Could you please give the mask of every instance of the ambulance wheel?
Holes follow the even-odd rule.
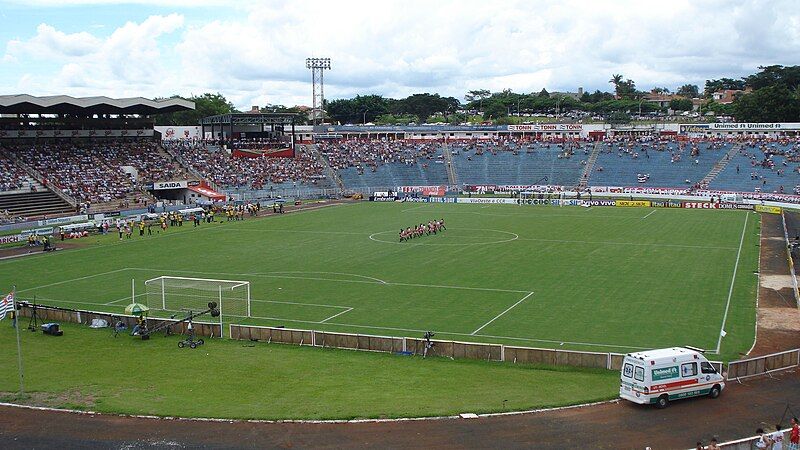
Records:
[[[178,346],[179,348],[183,348],[184,346],[184,342],[180,341],[179,343],[178,341]]]
[[[665,394],[658,398],[656,403],[656,407],[660,409],[666,408],[667,407],[669,403],[669,399],[667,395]]]
[[[710,391],[709,393],[709,397],[713,399],[717,398],[720,394],[721,390],[719,385],[714,385]]]

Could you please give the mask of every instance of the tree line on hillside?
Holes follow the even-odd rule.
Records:
[[[467,91],[463,101],[453,97],[444,97],[434,93],[418,93],[399,99],[388,98],[377,94],[359,95],[352,98],[327,101],[325,107],[327,121],[345,124],[376,123],[381,124],[442,123],[454,124],[487,120],[501,124],[510,122],[512,117],[522,115],[579,113],[600,116],[610,122],[629,122],[631,114],[672,111],[691,111],[694,107],[693,99],[701,99],[701,113],[712,112],[718,115],[733,116],[739,122],[800,122],[800,66],[771,65],[759,67],[759,72],[739,79],[724,78],[707,80],[702,93],[697,85],[687,84],[679,87],[674,93],[664,87],[656,87],[647,92],[637,89],[635,82],[617,73],[608,80],[614,91],[585,92],[580,96],[569,93],[550,93],[546,89],[530,93],[516,93],[508,89],[498,92],[482,89]],[[156,125],[196,125],[202,117],[239,111],[223,95],[207,93],[186,98],[196,103],[196,110],[156,115]],[[308,123],[308,113],[298,108],[279,105],[267,105],[261,112],[281,112],[298,114],[298,124]],[[738,91],[732,103],[722,104],[712,98],[713,93],[723,90]],[[667,95],[673,94],[668,107],[662,107],[644,98],[649,93]]]

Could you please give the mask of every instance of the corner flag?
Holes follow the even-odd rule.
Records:
[[[8,312],[13,311],[14,307],[14,293],[12,292],[0,300],[0,320],[4,319]]]

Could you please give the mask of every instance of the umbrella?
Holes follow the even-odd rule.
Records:
[[[125,313],[130,315],[134,315],[147,314],[150,308],[145,305],[138,303],[131,303],[125,307]]]

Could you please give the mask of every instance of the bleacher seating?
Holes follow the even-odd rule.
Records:
[[[744,144],[742,149],[736,153],[726,167],[709,186],[712,189],[748,192],[777,193],[798,193],[800,182],[800,143],[784,141],[785,142],[749,142]]]
[[[588,181],[589,186],[634,186],[683,188],[692,187],[701,180],[730,148],[731,143],[688,143],[668,142],[626,142],[624,143],[602,143],[600,154]],[[692,149],[696,149],[694,155]]]
[[[337,171],[345,186],[352,189],[373,188],[394,188],[398,186],[421,185],[446,185],[448,180],[442,155],[442,149],[440,143],[421,143],[398,141],[345,141],[333,143],[322,143],[317,147],[327,160],[332,169]]]
[[[109,141],[86,144],[63,143],[19,146],[13,149],[18,157],[32,167],[49,185],[62,191],[80,203],[94,205],[105,203],[124,204],[145,199],[149,196],[142,189],[146,182],[171,180],[177,177],[185,178],[185,171],[154,143],[146,142],[130,142],[126,143]],[[127,166],[133,168],[135,173],[130,175],[122,169]]]
[[[229,191],[240,190],[252,192],[271,192],[276,190],[305,188],[303,189],[330,187],[330,181],[324,177],[322,168],[317,161],[298,147],[295,158],[272,158],[268,157],[246,158],[234,158],[220,148],[215,151],[201,145],[177,148],[184,162],[189,165],[204,178]]]
[[[505,184],[514,185],[537,184],[555,184],[573,186],[577,184],[582,168],[581,162],[587,159],[591,146],[586,143],[548,143],[513,141],[496,142],[458,143],[450,144],[453,162],[459,182],[466,184]]]

